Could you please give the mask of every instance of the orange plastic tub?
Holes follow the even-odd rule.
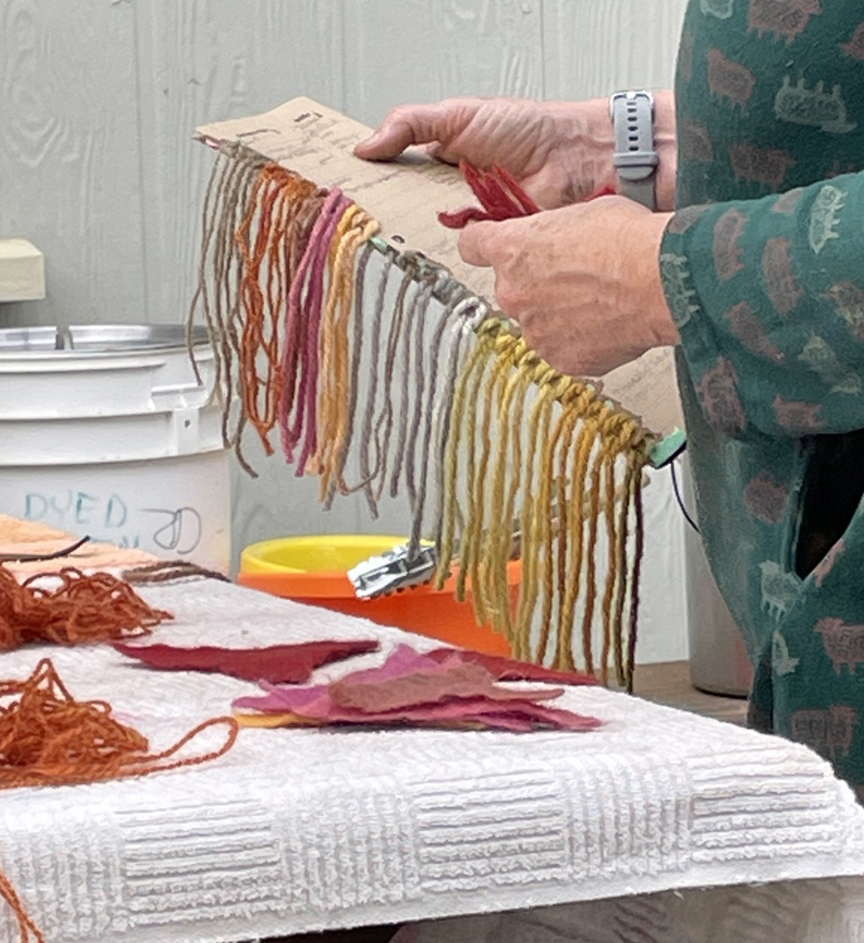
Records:
[[[450,578],[441,592],[429,586],[421,586],[386,597],[370,600],[358,600],[345,572],[362,561],[406,542],[404,538],[392,536],[338,535],[317,535],[270,540],[250,545],[242,552],[240,570],[237,580],[239,584],[307,604],[326,608],[438,639],[445,643],[464,647],[490,654],[511,655],[510,645],[504,637],[487,626],[477,626],[471,601],[458,602],[454,596],[455,580]],[[508,576],[511,604],[515,605],[521,576],[521,562],[515,561],[509,565]]]

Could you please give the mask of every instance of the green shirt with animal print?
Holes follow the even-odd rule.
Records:
[[[839,775],[864,788],[864,504],[864,206],[864,3],[840,0],[691,0],[685,20],[677,70],[678,206],[662,245],[661,268],[667,298],[682,339],[677,355],[700,526],[715,577],[747,643],[756,669],[750,712],[753,724],[810,745],[832,761]]]

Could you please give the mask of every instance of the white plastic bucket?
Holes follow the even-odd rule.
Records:
[[[59,329],[47,327],[0,330],[0,512],[45,523],[76,535],[137,548],[171,559],[186,559],[227,573],[230,566],[230,493],[228,453],[222,445],[221,410],[211,397],[215,376],[213,357],[203,329],[194,336],[195,354],[203,382],[197,382],[187,351],[185,329],[178,326],[94,325]]]

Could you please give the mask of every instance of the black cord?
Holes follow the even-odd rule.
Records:
[[[687,522],[696,533],[700,534],[699,528],[685,507],[680,491],[675,465],[675,459],[669,465],[671,473],[674,493],[681,511]]]
[[[40,562],[49,561],[65,557],[73,553],[92,539],[88,536],[85,536],[76,542],[62,549],[52,553],[42,554],[0,554],[0,563],[7,562]]]

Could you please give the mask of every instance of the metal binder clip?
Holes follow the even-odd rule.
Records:
[[[398,546],[384,554],[366,559],[349,571],[347,575],[353,586],[357,597],[363,599],[371,599],[429,582],[434,575],[437,565],[437,553],[435,547],[431,545],[423,546],[413,558],[409,558],[409,548],[407,544]]]
[[[439,563],[439,547],[427,541],[412,558],[410,544],[400,545],[381,555],[372,557],[360,563],[347,573],[348,577],[355,589],[356,597],[363,599],[371,599],[431,582],[436,573]],[[518,559],[521,552],[521,524],[517,518],[513,523],[513,530],[509,560]],[[553,505],[554,525],[558,521],[557,505]],[[458,557],[460,544],[457,540],[454,549]]]

